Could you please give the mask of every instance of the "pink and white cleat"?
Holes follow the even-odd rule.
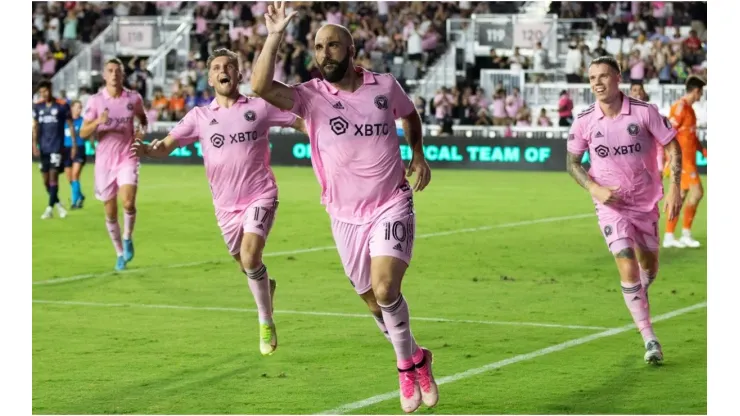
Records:
[[[432,352],[426,348],[420,347],[424,354],[424,358],[420,363],[416,365],[416,371],[418,383],[420,387],[422,399],[425,405],[431,408],[437,404],[439,398],[438,387],[435,381],[432,370],[433,356]]]
[[[404,370],[399,370],[400,395],[400,399],[402,410],[407,413],[411,413],[417,410],[421,403],[421,394],[417,380],[417,373],[415,367],[410,368],[412,369]]]

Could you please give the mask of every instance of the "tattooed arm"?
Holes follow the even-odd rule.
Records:
[[[581,162],[582,161],[584,152],[580,153],[567,152],[567,160],[566,164],[568,173],[571,175],[580,186],[587,190],[591,188],[594,183],[589,175],[584,168]]]
[[[670,176],[672,185],[680,186],[680,181],[682,169],[682,155],[680,146],[676,139],[672,139],[665,147],[665,149],[669,156],[670,160]]]

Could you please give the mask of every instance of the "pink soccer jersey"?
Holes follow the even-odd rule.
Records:
[[[593,104],[577,116],[570,130],[567,146],[568,152],[580,154],[588,150],[590,154],[590,175],[597,184],[604,186],[619,186],[617,193],[622,201],[613,208],[631,210],[641,212],[652,212],[663,195],[662,181],[657,164],[657,153],[675,137],[677,133],[668,120],[660,115],[657,106],[622,95],[622,112],[614,119],[607,118],[597,103]],[[601,204],[594,200],[600,208]]]
[[[412,197],[411,190],[405,177],[405,167],[401,158],[395,120],[416,111],[412,102],[392,75],[374,73],[358,68],[363,78],[363,85],[353,93],[339,90],[327,82],[316,79],[295,86],[294,106],[291,111],[305,119],[309,132],[312,165],[322,189],[322,201],[332,218],[351,224],[363,224],[373,221],[384,209],[399,200]]]
[[[251,98],[241,95],[231,108],[221,108],[215,99],[207,106],[192,108],[170,133],[180,147],[199,141],[216,211],[233,212],[244,211],[255,199],[277,197],[277,187],[274,175],[270,166],[270,152],[268,136],[269,128],[273,126],[289,127],[295,123],[296,116],[287,112],[283,112],[260,98]]]
[[[134,113],[143,111],[143,101],[138,92],[124,89],[119,97],[112,97],[105,88],[89,98],[84,114],[84,121],[92,121],[96,119],[107,109],[108,113],[108,121],[103,125],[97,127],[96,134],[99,142],[96,148],[96,172],[99,164],[109,170],[114,170],[123,165],[137,165],[139,160],[130,156],[130,147],[134,139]]]

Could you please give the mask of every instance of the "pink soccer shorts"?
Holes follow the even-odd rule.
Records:
[[[332,219],[332,230],[337,249],[346,274],[357,293],[363,294],[372,289],[370,272],[371,258],[381,256],[388,256],[397,258],[409,265],[411,260],[414,242],[415,228],[415,215],[408,202],[406,198],[388,209],[373,222],[365,224],[351,224]]]
[[[599,226],[605,239],[610,251],[615,255],[626,248],[638,248],[646,251],[655,252],[659,250],[659,232],[658,225],[660,214],[657,205],[653,211],[647,213],[625,210],[619,211],[603,207],[600,207],[597,214]]]
[[[277,199],[270,198],[256,200],[244,210],[235,212],[223,212],[217,214],[218,223],[229,252],[232,256],[240,253],[242,238],[245,233],[251,233],[259,235],[266,240],[274,223],[278,205]]]
[[[122,165],[114,169],[111,169],[101,164],[95,163],[95,197],[99,200],[105,202],[115,198],[121,186],[128,185],[138,185],[139,173],[139,163]]]

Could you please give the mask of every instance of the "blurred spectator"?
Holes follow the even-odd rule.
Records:
[[[564,127],[568,127],[572,125],[573,119],[573,114],[572,112],[574,107],[573,102],[566,90],[562,90],[560,94],[560,98],[558,104],[559,126]]]
[[[580,49],[575,41],[571,41],[565,60],[565,69],[566,78],[568,83],[580,83],[583,81],[581,75],[584,69],[583,56]]]
[[[506,91],[502,88],[497,88],[492,97],[493,98],[492,103],[490,107],[490,111],[492,115],[493,119],[493,126],[502,126],[507,124],[508,120],[508,115],[506,112]]]
[[[547,115],[547,110],[544,108],[542,108],[538,117],[537,121],[537,125],[543,127],[551,127],[553,126],[552,122]]]
[[[514,118],[516,121],[516,127],[526,127],[531,125],[531,121],[532,117],[530,109],[525,102],[518,110]]]

